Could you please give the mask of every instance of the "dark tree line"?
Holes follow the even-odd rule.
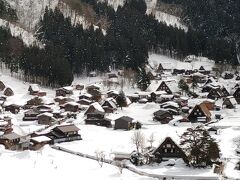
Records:
[[[202,31],[198,31],[190,27],[188,32],[159,22],[155,19],[153,15],[146,15],[146,4],[144,0],[128,0],[123,7],[119,7],[116,12],[105,3],[98,3],[94,0],[83,0],[87,3],[91,5],[99,17],[103,16],[108,18],[110,25],[104,35],[100,25],[98,29],[92,25],[85,30],[82,25],[72,26],[70,18],[65,18],[59,9],[51,10],[46,9],[44,16],[39,25],[40,27],[37,38],[45,44],[45,49],[40,49],[37,47],[25,47],[20,40],[11,37],[10,33],[5,30],[0,36],[0,43],[5,45],[0,47],[0,54],[4,62],[7,63],[12,72],[21,72],[26,80],[36,82],[41,84],[55,87],[71,84],[74,75],[80,75],[92,71],[107,72],[110,65],[115,64],[117,68],[128,68],[138,72],[139,76],[140,84],[145,86],[148,82],[142,82],[144,78],[143,66],[147,63],[149,51],[160,53],[176,58],[181,59],[190,54],[206,56],[219,62],[225,60],[233,64],[237,62],[236,51],[236,43],[222,38],[217,38],[210,36],[206,36]],[[18,41],[17,46],[13,45],[13,41]]]
[[[208,56],[212,57],[217,60],[220,58],[217,58],[223,54],[225,61],[226,59],[229,63],[236,64],[236,54],[240,53],[239,49],[240,41],[240,0],[208,0],[210,1],[202,0],[160,0],[166,3],[172,4],[176,4],[181,6],[183,10],[182,18],[185,23],[195,31],[202,34],[205,38],[210,39],[208,43],[210,48],[206,53]],[[218,52],[223,50],[223,52]]]
[[[2,0],[0,0],[0,18],[9,20],[10,21],[15,21],[17,20],[17,16],[15,10],[11,8],[10,8],[9,4],[8,4]]]
[[[2,28],[0,28],[0,59],[12,73],[18,73],[19,78],[27,81],[36,82],[40,84],[55,87],[59,86],[68,85],[72,83],[73,77],[68,61],[60,54],[61,52],[58,48],[51,45],[47,45],[45,49],[40,49],[37,47],[25,47],[22,41],[18,38],[12,37],[10,31]]]

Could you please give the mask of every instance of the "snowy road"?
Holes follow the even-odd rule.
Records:
[[[149,177],[158,179],[175,180],[218,180],[221,178],[217,177],[213,177],[199,176],[186,176],[166,175],[162,175],[147,173],[139,170],[131,166],[125,164],[124,166],[123,164],[123,168],[125,168],[132,172],[133,172],[139,175]],[[73,151],[66,148],[61,147],[56,145],[52,145],[51,147],[56,150],[57,150],[81,157],[86,158],[97,161],[99,160],[94,156],[86,154],[79,152]],[[111,165],[116,166],[116,165],[113,160],[105,159],[103,159],[103,162]]]

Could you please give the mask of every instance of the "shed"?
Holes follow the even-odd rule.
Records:
[[[115,124],[114,129],[119,129],[130,130],[134,128],[134,119],[128,116],[123,116],[115,120]]]

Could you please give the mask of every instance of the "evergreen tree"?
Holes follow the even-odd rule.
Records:
[[[121,107],[122,110],[122,107],[125,107],[127,103],[126,102],[126,98],[125,94],[123,90],[122,90],[118,93],[120,94],[116,97],[116,101],[119,107]]]
[[[220,151],[217,144],[214,140],[209,134],[207,130],[202,126],[198,126],[195,128],[188,128],[186,132],[184,132],[181,136],[181,143],[180,143],[183,147],[184,150],[187,154],[188,160],[190,164],[191,165],[195,167],[201,167],[210,165],[214,162],[219,158],[219,153]]]
[[[193,90],[193,93],[194,91],[198,86],[198,80],[196,76],[193,76],[192,81],[192,85],[191,86]]]
[[[189,91],[189,87],[185,81],[184,79],[180,79],[178,83],[178,87],[183,91],[181,92],[188,92]]]
[[[139,88],[143,91],[145,91],[150,84],[150,80],[146,73],[145,69],[143,68],[139,68],[137,79],[137,84]]]
[[[17,17],[16,11],[10,7],[10,6],[6,1],[0,0],[0,18],[9,20],[10,21],[17,21],[18,18]]]

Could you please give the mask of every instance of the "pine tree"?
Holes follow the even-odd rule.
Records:
[[[184,79],[180,79],[179,83],[178,81],[178,86],[182,91],[183,92],[188,92],[189,91],[189,87],[185,81]]]
[[[220,151],[217,144],[214,140],[209,134],[207,130],[202,126],[198,126],[195,128],[188,128],[186,132],[184,132],[181,136],[181,140],[180,145],[182,145],[185,152],[186,152],[189,163],[191,165],[195,167],[200,167],[205,166],[212,165],[214,161],[216,161],[219,157],[219,153]]]
[[[196,76],[193,76],[192,81],[192,85],[191,86],[193,90],[193,93],[194,91],[198,86],[198,81]]]
[[[125,107],[127,103],[126,102],[126,98],[125,94],[123,90],[122,90],[118,93],[120,94],[116,97],[116,101],[119,107],[121,107],[122,110],[122,107]]]
[[[137,79],[137,84],[139,88],[143,91],[145,91],[150,84],[150,80],[146,73],[145,69],[143,68],[139,68]]]

